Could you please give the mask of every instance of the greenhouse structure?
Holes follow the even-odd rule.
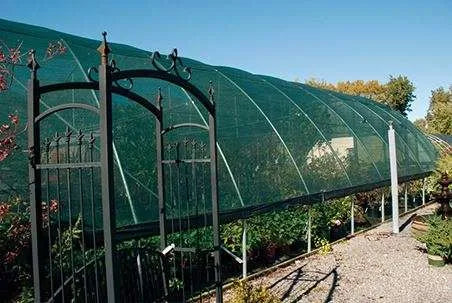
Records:
[[[344,94],[224,66],[214,66],[178,56],[177,49],[167,56],[125,45],[93,40],[38,27],[0,19],[0,119],[5,121],[10,112],[19,116],[18,149],[0,164],[0,197],[5,198],[12,193],[28,199],[30,190],[37,194],[34,207],[36,224],[34,249],[41,251],[34,256],[34,274],[40,276],[38,302],[59,302],[74,299],[78,302],[100,302],[115,297],[116,301],[137,302],[174,296],[186,300],[216,286],[218,294],[222,282],[220,257],[239,259],[215,235],[224,224],[277,210],[329,200],[390,185],[388,129],[390,124],[394,127],[399,182],[422,179],[434,170],[437,152],[430,140],[399,112],[364,97]],[[104,199],[106,193],[114,203],[107,216]],[[207,280],[200,282],[191,278],[197,275],[207,276]],[[104,165],[111,166],[110,177],[105,177]],[[195,243],[184,241],[184,234],[196,239]],[[106,220],[110,221],[110,234],[106,235]],[[156,250],[145,245],[155,241]],[[56,201],[56,209],[51,210],[51,201]],[[41,210],[41,200],[49,205]]]

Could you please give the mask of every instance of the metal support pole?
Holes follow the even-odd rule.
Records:
[[[389,143],[389,151],[391,179],[391,185],[392,207],[392,224],[393,233],[399,233],[399,221],[398,198],[398,183],[396,155],[395,137],[395,133],[392,121],[389,121],[388,139]]]
[[[385,197],[384,193],[382,193],[381,204],[381,222],[384,222],[385,220],[385,208],[384,210],[385,204]]]
[[[425,183],[425,178],[423,178],[422,193],[422,205],[425,205],[426,200],[425,199],[425,185],[426,181]]]
[[[158,91],[156,103],[156,107],[160,112],[160,116],[156,118],[156,137],[157,167],[158,185],[159,219],[160,241],[160,249],[162,250],[167,247],[167,236],[165,227],[166,219],[166,212],[165,203],[164,188],[163,165],[163,140],[162,136],[163,120],[163,112],[161,107],[161,103],[163,99],[160,87]]]
[[[28,65],[31,71],[31,76],[28,85],[28,140],[29,162],[29,183],[30,205],[30,212],[32,243],[33,281],[35,302],[41,302],[41,286],[43,275],[40,264],[44,259],[41,245],[42,233],[41,178],[41,171],[35,167],[40,163],[41,156],[40,149],[40,132],[39,123],[34,123],[35,119],[39,114],[39,82],[37,79],[37,72],[39,65],[36,60],[34,49],[30,53],[31,56]]]
[[[243,220],[243,224],[242,243],[242,277],[245,278],[247,277],[247,237],[246,239],[247,231],[247,225],[246,220]]]
[[[308,218],[307,235],[307,252],[310,253],[312,249],[311,238],[311,227],[312,223],[311,210],[311,206],[308,206]]]
[[[405,214],[408,210],[408,185],[406,182],[404,185],[404,206]]]
[[[355,221],[354,223],[354,200],[352,197],[351,208],[351,235],[354,235],[355,226],[354,225]]]
[[[120,300],[119,295],[118,270],[119,268],[116,263],[116,241],[115,237],[116,227],[116,215],[114,199],[114,187],[112,137],[112,96],[111,87],[112,83],[111,76],[111,68],[108,64],[108,55],[110,50],[106,41],[106,34],[104,31],[103,36],[103,41],[98,50],[101,55],[101,63],[99,66],[99,84],[100,106],[100,126],[101,176],[102,206],[105,261],[107,292],[107,299],[109,303],[113,303]]]
[[[220,232],[218,191],[217,168],[217,157],[216,134],[216,117],[214,95],[214,90],[211,81],[210,83],[209,93],[210,101],[213,106],[213,112],[209,112],[209,143],[211,163],[211,188],[212,210],[212,218],[214,253],[213,251],[214,257],[215,284],[216,290],[216,303],[223,303],[222,283],[221,272],[221,261]]]

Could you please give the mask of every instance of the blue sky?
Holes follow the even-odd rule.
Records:
[[[134,1],[95,0],[87,1],[32,1],[2,0],[0,18],[38,25],[91,38],[100,38],[100,31],[107,30],[111,41],[123,43],[149,50],[158,50],[165,54],[176,46],[182,56],[190,57],[210,64],[232,66],[255,73],[271,75],[290,80],[314,77],[331,82],[360,79],[366,80],[375,79],[385,82],[390,75],[404,74],[415,83],[417,98],[409,115],[411,120],[424,116],[427,109],[430,91],[440,86],[447,87],[452,84],[452,0],[370,1],[301,1],[255,1],[217,0],[203,1],[164,1]]]

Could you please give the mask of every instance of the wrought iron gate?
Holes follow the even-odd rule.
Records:
[[[147,69],[120,71],[113,62],[107,61],[110,50],[103,32],[103,41],[98,50],[101,56],[101,63],[98,68],[91,68],[89,72],[89,82],[71,82],[40,86],[37,74],[39,65],[32,50],[28,66],[32,72],[28,87],[28,128],[29,174],[31,213],[34,289],[36,302],[142,302],[170,300],[172,295],[168,290],[171,283],[182,281],[181,298],[186,301],[193,293],[193,275],[202,271],[199,266],[194,270],[192,264],[197,247],[188,247],[176,239],[178,235],[191,229],[190,223],[193,218],[201,218],[205,227],[212,225],[212,252],[214,261],[208,274],[212,272],[214,276],[217,302],[222,302],[217,180],[216,120],[213,88],[211,84],[207,96],[190,83],[191,71],[188,67],[180,71],[178,65],[183,65],[175,50],[168,58],[170,63],[167,68],[159,62],[160,56],[158,52],[153,53],[151,61],[155,69]],[[119,239],[116,221],[113,173],[114,163],[112,149],[112,94],[120,95],[142,106],[155,116],[156,126],[156,156],[158,185],[160,250],[155,251],[142,247],[135,247],[131,252],[120,251],[117,247]],[[177,85],[195,97],[208,112],[209,121],[207,126],[192,123],[183,123],[163,128],[162,93],[158,91],[156,105],[131,90],[134,78],[151,78],[158,79]],[[99,116],[99,125],[97,131],[75,130],[70,128],[42,139],[41,123],[49,117],[65,110],[84,110]],[[87,90],[98,91],[99,107],[81,103],[59,104],[41,113],[39,103],[42,95],[63,90]],[[163,137],[170,132],[189,127],[199,128],[208,132],[208,144],[199,142],[195,138],[163,145]],[[98,73],[98,80],[93,79],[93,73]],[[202,172],[202,180],[198,180],[198,172]],[[128,80],[129,86],[121,85]]]

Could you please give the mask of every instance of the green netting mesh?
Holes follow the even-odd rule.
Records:
[[[205,92],[211,80],[215,88],[217,109],[220,205],[223,215],[245,216],[254,211],[288,203],[298,203],[303,200],[319,198],[319,194],[336,196],[380,186],[389,180],[388,144],[387,133],[389,120],[395,123],[399,176],[407,179],[432,171],[437,154],[430,141],[404,117],[386,106],[364,98],[319,89],[267,76],[255,75],[235,68],[206,65],[200,62],[185,58],[184,64],[193,68],[192,82]],[[25,126],[26,114],[26,84],[30,73],[25,66],[29,49],[35,49],[40,63],[39,78],[42,84],[70,81],[87,81],[87,69],[98,64],[97,41],[0,19],[0,64],[3,87],[0,96],[1,119],[6,119],[8,112],[18,112]],[[158,221],[154,135],[155,122],[152,115],[139,106],[115,95],[114,100],[114,145],[116,198],[120,225]],[[161,86],[164,97],[165,124],[188,122],[206,124],[207,116],[201,105],[181,88],[156,80],[135,80],[133,91],[154,100],[157,88]],[[19,151],[0,164],[0,189],[5,193],[27,194],[27,154]],[[62,112],[48,119],[43,127],[44,136],[66,129],[98,130],[98,118],[83,111]],[[120,70],[152,68],[148,52],[124,45],[112,44],[112,56]],[[82,102],[98,105],[97,93],[88,91],[64,91],[44,96],[41,101],[41,110],[66,102]],[[204,134],[191,130],[168,139],[175,141],[188,135],[203,138]],[[20,151],[26,148],[26,136],[19,137]]]

